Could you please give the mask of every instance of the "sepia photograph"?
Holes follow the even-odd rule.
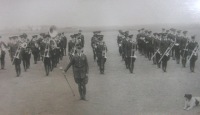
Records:
[[[198,59],[200,38],[200,0],[0,0],[0,115],[200,115],[200,59]]]

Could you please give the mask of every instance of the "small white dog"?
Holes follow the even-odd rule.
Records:
[[[192,94],[185,94],[184,98],[185,96],[185,103],[184,110],[189,110],[196,106],[198,106],[200,103],[200,97],[193,97]]]

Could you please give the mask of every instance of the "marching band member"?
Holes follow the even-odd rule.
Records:
[[[180,32],[181,34],[181,30],[177,31],[177,33],[175,41],[176,42],[174,47],[175,49],[175,55],[176,63],[179,64],[180,62],[180,49],[181,37]]]
[[[49,71],[52,70],[51,67],[51,59],[50,61],[51,57],[50,53],[51,55],[50,50],[51,50],[49,38],[51,37],[49,36],[47,36],[45,44],[45,48],[44,53],[43,60],[46,73],[46,77],[47,76],[49,75]]]
[[[170,43],[167,39],[167,35],[165,34],[163,34],[163,39],[161,40],[160,47],[160,51],[162,55],[162,59],[160,59],[162,62],[162,69],[165,73],[167,68],[167,63],[170,58],[168,48],[170,47]],[[160,63],[159,61],[158,63]]]
[[[195,36],[193,36],[192,35],[191,40],[188,45],[187,47],[188,47],[189,54],[190,56],[188,60],[189,62],[190,60],[190,71],[193,72],[194,72],[195,67],[195,63],[198,58],[198,53],[197,53],[199,45],[198,46],[198,42],[195,41]]]
[[[99,67],[100,73],[103,74],[104,74],[105,66],[106,59],[107,57],[106,58],[107,47],[104,41],[103,40],[103,35],[98,35],[100,36],[99,39],[99,45],[98,45],[96,50],[97,58],[97,63]]]
[[[133,39],[133,35],[129,35],[128,38],[129,36],[129,40],[127,44],[127,50],[126,48],[127,52],[127,64],[129,65],[127,65],[130,72],[131,73],[133,73],[134,65],[134,63],[136,59],[135,52],[136,48],[136,44],[135,43],[132,39]]]
[[[21,65],[20,67],[21,63],[21,57],[22,59],[21,54],[21,42],[20,41],[16,41],[18,37],[14,37],[15,42],[14,43],[13,48],[10,48],[13,50],[10,52],[15,53],[11,55],[14,56],[10,58],[13,59],[12,62],[15,66],[16,74],[17,72],[17,77],[19,77],[21,73]]]
[[[181,63],[182,61],[182,66],[185,67],[187,59],[188,51],[186,48],[187,48],[188,42],[189,41],[187,35],[187,31],[183,31],[183,35],[181,39],[180,45],[181,53],[182,60]]]

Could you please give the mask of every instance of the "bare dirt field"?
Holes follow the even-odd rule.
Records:
[[[113,32],[103,32],[105,41],[108,47],[107,60],[105,67],[105,75],[100,74],[96,63],[93,59],[93,55],[90,43],[90,40],[93,34],[92,32],[83,32],[85,39],[85,46],[84,50],[89,62],[89,81],[87,85],[87,92],[86,97],[87,101],[80,101],[77,86],[74,81],[71,68],[67,73],[67,77],[76,95],[74,98],[61,72],[58,67],[65,67],[69,63],[68,56],[65,56],[58,66],[51,72],[49,76],[46,76],[42,60],[37,64],[33,64],[33,58],[31,58],[31,68],[25,73],[21,63],[22,72],[21,76],[17,78],[13,65],[11,65],[10,58],[7,52],[6,57],[6,70],[0,70],[0,115],[200,115],[200,107],[196,107],[189,111],[183,110],[184,104],[184,93],[190,93],[196,96],[200,96],[200,61],[196,61],[196,66],[195,73],[191,73],[188,66],[186,68],[182,68],[181,64],[177,64],[174,60],[170,59],[166,73],[162,72],[163,71],[151,63],[153,62],[136,53],[137,57],[135,64],[134,74],[132,74],[126,69],[124,63],[119,55],[116,39],[118,33],[117,31]],[[68,33],[67,34],[68,42],[70,38]],[[136,32],[130,31],[131,34]]]

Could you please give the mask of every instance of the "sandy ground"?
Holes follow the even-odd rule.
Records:
[[[90,70],[89,71],[89,81],[87,85],[87,96],[86,94],[87,101],[80,101],[77,86],[74,81],[71,68],[67,73],[67,77],[76,95],[74,98],[59,68],[55,68],[50,74],[49,76],[45,76],[43,64],[41,61],[37,64],[33,64],[33,57],[31,60],[31,68],[26,73],[22,68],[22,73],[20,77],[16,77],[14,67],[11,63],[8,53],[6,55],[6,70],[0,70],[0,115],[191,115],[200,114],[200,107],[196,107],[189,111],[183,110],[184,102],[184,93],[190,93],[196,96],[200,96],[200,78],[199,74],[200,66],[199,61],[196,62],[196,69],[195,73],[190,73],[189,68],[182,68],[180,64],[176,64],[174,60],[170,60],[168,63],[167,73],[164,73],[144,57],[136,53],[137,57],[138,57],[135,63],[134,73],[132,74],[126,69],[124,63],[119,55],[116,40],[117,32],[104,32],[105,37],[104,38],[108,48],[107,61],[105,66],[106,70],[104,75],[99,74],[98,68],[96,62],[94,62],[90,43],[90,39],[93,33],[84,33],[86,41],[85,52],[88,58]],[[65,67],[69,63],[68,56],[65,56],[58,66],[59,67]]]

